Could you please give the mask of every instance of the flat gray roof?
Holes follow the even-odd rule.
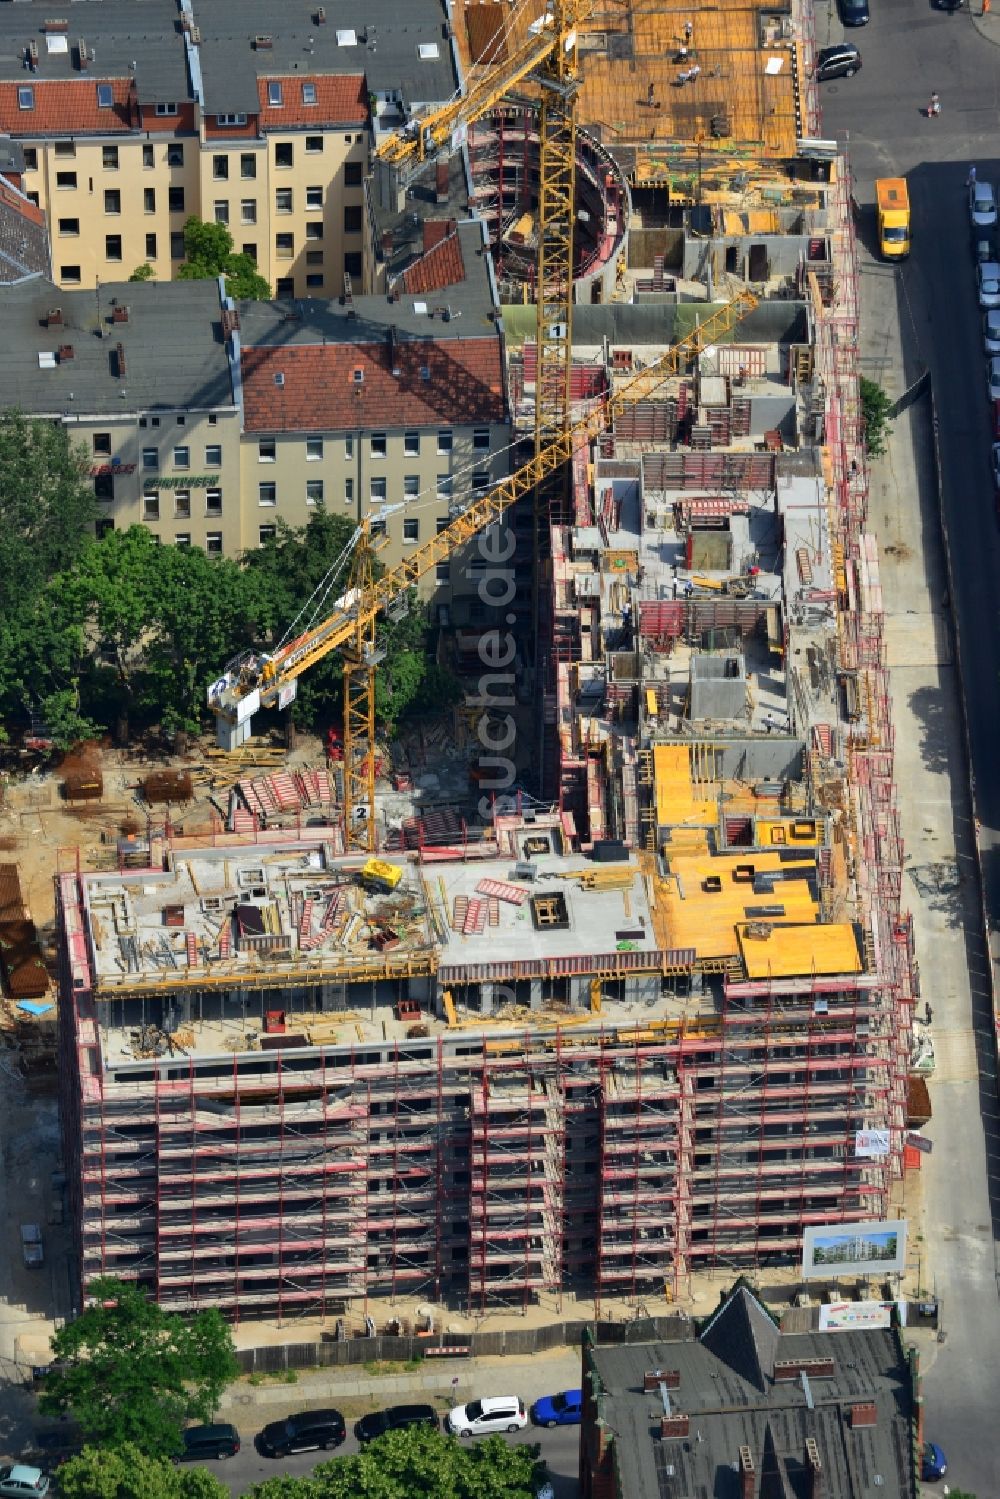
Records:
[[[258,109],[257,77],[292,73],[365,74],[370,90],[379,94],[402,89],[408,104],[442,102],[452,96],[457,85],[447,28],[447,16],[441,0],[408,0],[404,8],[393,0],[367,0],[361,8],[346,0],[325,0],[325,23],[316,25],[317,0],[284,0],[280,7],[271,0],[194,0],[195,20],[201,32],[200,54],[207,110],[211,113],[254,112]],[[257,50],[252,45],[257,35],[270,36],[271,46]],[[437,47],[436,57],[421,58],[418,47]],[[355,36],[355,43],[344,45],[345,33]]]
[[[51,0],[20,0],[15,4],[0,4],[0,78],[22,82],[64,79],[130,77],[133,62],[140,102],[174,102],[191,98],[184,43],[179,26],[179,10],[176,0],[91,0],[86,4],[53,4]],[[64,18],[70,22],[66,50],[49,51],[42,29],[44,21]],[[25,72],[23,64],[25,49],[32,40],[39,46],[39,67],[34,75]],[[85,39],[91,60],[87,73],[80,74],[76,59],[76,42]]]
[[[17,406],[28,414],[123,413],[147,409],[210,408],[234,404],[228,358],[222,338],[218,289],[215,281],[106,284],[95,290],[68,291],[42,279],[0,291],[0,322],[4,329],[5,356],[0,365],[0,406]],[[112,322],[115,303],[129,307],[128,322]],[[62,324],[47,325],[48,313],[58,307],[62,312]],[[72,346],[72,358],[55,358],[60,346]],[[120,373],[117,347],[120,343],[125,355],[125,372]]]

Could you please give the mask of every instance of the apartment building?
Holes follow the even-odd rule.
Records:
[[[189,215],[228,225],[237,249],[252,255],[277,296],[337,295],[347,274],[359,285],[364,275],[364,178],[367,171],[370,103],[400,92],[430,103],[450,97],[457,83],[456,61],[441,32],[446,18],[440,0],[414,0],[404,18],[383,0],[366,7],[366,26],[356,30],[356,11],[343,0],[324,5],[292,0],[278,11],[264,0],[143,0],[140,12],[131,0],[97,0],[85,8],[52,6],[43,0],[0,6],[0,130],[24,148],[22,190],[48,217],[54,280],[66,288],[126,278],[146,262],[160,281],[172,278],[184,256],[183,225]]]
[[[8,355],[0,375],[0,404],[61,422],[85,448],[100,508],[99,532],[141,523],[164,543],[200,545],[211,555],[236,556],[274,536],[279,521],[301,527],[318,504],[356,520],[385,506],[383,560],[389,565],[445,524],[452,510],[508,472],[510,458],[501,325],[493,320],[494,292],[482,225],[467,220],[411,265],[389,297],[227,304],[216,281],[106,284],[92,291],[65,291],[38,277],[4,289],[3,303]],[[451,563],[425,582],[447,604]]]

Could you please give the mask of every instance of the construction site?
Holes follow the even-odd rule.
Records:
[[[362,703],[365,761],[241,778],[205,818],[150,815],[145,831],[119,843],[114,868],[63,862],[56,888],[62,1143],[80,1286],[103,1274],[137,1281],[171,1309],[217,1306],[231,1319],[560,1312],[565,1298],[604,1311],[690,1298],[701,1272],[745,1267],[796,1275],[807,1227],[887,1218],[909,1164],[917,981],[903,882],[876,547],[866,532],[867,476],[858,385],[858,288],[847,167],[819,134],[807,9],[748,4],[717,12],[617,13],[607,29],[580,32],[581,189],[588,203],[559,440],[565,476],[521,528],[534,538],[535,700],[516,708],[518,772],[534,793],[496,797],[487,817],[461,725],[474,721],[490,616],[478,617],[449,658],[468,673],[450,744],[424,745],[419,776],[390,775]],[[491,223],[507,342],[506,395],[514,432],[537,434],[549,350],[539,346],[532,285],[538,169],[525,101],[477,115],[462,146],[471,205]],[[454,35],[472,77],[528,44],[493,4],[465,7]],[[486,523],[514,522],[533,500],[514,478]],[[367,625],[356,608],[342,631],[362,677]],[[246,684],[232,677],[214,703],[231,706]],[[430,567],[450,543],[446,533],[426,547]],[[366,778],[377,784],[360,825]]]

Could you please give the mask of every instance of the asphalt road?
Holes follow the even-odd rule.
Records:
[[[847,144],[853,169],[862,248],[862,372],[877,380],[892,368],[897,393],[930,368],[939,433],[943,513],[950,545],[960,653],[988,912],[994,932],[1000,924],[1000,534],[990,466],[990,421],[966,196],[968,168],[1000,186],[1000,47],[979,32],[968,12],[941,14],[926,0],[871,0],[872,24],[851,34],[862,50],[863,68],[854,79],[822,87],[823,134]],[[944,1148],[931,1177],[938,1195],[927,1201],[937,1288],[944,1299],[946,1342],[936,1350],[925,1381],[927,1435],[943,1447],[949,1459],[948,1481],[984,1498],[1000,1493],[1000,1443],[996,1441],[995,1389],[986,1371],[995,1366],[1000,1337],[997,1264],[998,1202],[997,1106],[988,1038],[993,1024],[987,987],[973,984],[973,1021],[980,1039],[980,1081],[934,1091],[936,1145]],[[878,176],[906,174],[913,208],[913,256],[895,271],[874,262],[874,181]],[[969,1167],[967,1144],[982,1128],[987,1142],[985,1180]],[[931,121],[922,114],[933,90],[941,96],[942,115]],[[819,42],[826,41],[827,6],[817,0]],[[937,535],[921,536],[915,525],[912,546],[939,546]]]
[[[349,1420],[347,1441],[334,1452],[309,1452],[278,1460],[267,1459],[257,1454],[250,1436],[244,1440],[240,1453],[230,1459],[202,1464],[230,1486],[233,1495],[241,1495],[255,1483],[285,1474],[297,1477],[307,1476],[317,1464],[359,1450]],[[512,1444],[537,1443],[547,1464],[557,1499],[574,1499],[578,1494],[579,1427],[565,1427],[552,1430],[537,1430],[529,1426],[525,1432],[504,1438]]]

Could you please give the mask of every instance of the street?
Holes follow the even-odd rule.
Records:
[[[903,901],[915,909],[923,998],[932,1004],[939,1067],[932,1084],[934,1154],[925,1158],[921,1185],[926,1216],[925,1280],[944,1300],[944,1342],[924,1347],[926,1433],[949,1457],[948,1482],[985,1498],[1000,1491],[1000,1455],[991,1439],[995,1399],[983,1372],[994,1365],[1000,1329],[997,1282],[997,1101],[989,956],[983,947],[974,862],[977,818],[990,926],[1000,918],[1000,767],[996,757],[1000,540],[990,467],[990,428],[966,193],[968,167],[975,162],[980,180],[1000,182],[995,135],[1000,97],[1000,26],[968,13],[942,14],[927,0],[872,0],[872,22],[851,36],[861,48],[864,67],[855,78],[821,88],[822,133],[848,146],[859,213],[862,371],[897,399],[930,368],[942,479],[941,505],[951,560],[952,591],[945,573],[936,492],[930,403],[926,397],[896,421],[897,436],[887,460],[873,468],[870,525],[879,534],[897,729],[897,782],[929,797],[928,801],[899,795],[909,861]],[[907,175],[913,209],[913,255],[897,270],[874,261],[874,180],[885,175]],[[923,654],[912,650],[900,669],[892,651],[915,609],[897,573],[907,549],[913,554],[911,583],[925,592],[940,627]],[[954,721],[960,696],[965,700],[975,791],[974,812],[968,800],[968,773]],[[818,46],[841,35],[831,8],[817,7]],[[949,605],[955,606],[959,672],[951,656]],[[922,113],[933,91],[940,93],[942,113],[931,121]]]

